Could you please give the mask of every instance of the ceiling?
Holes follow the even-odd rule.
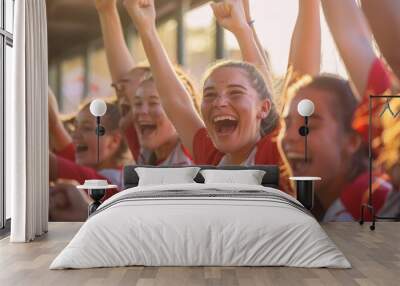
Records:
[[[101,31],[97,13],[94,4],[94,0],[46,0],[47,9],[48,35],[49,63],[58,58],[83,50],[90,43],[101,38]],[[158,18],[161,19],[172,15],[177,10],[178,6],[181,1],[186,1],[190,7],[195,7],[208,1],[202,0],[155,0]],[[120,12],[122,22],[125,27],[130,23],[130,19],[119,0],[118,5]]]

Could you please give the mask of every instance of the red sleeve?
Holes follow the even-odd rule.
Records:
[[[61,157],[69,160],[73,162],[75,161],[75,147],[73,143],[72,142],[69,144],[63,149],[59,151],[55,151],[54,153],[59,156],[61,156]]]
[[[76,163],[64,158],[57,156],[57,170],[58,178],[69,179],[78,181],[80,184],[84,184],[84,181],[88,179],[106,179],[105,177],[97,173],[94,169],[76,164]]]
[[[382,61],[378,58],[376,58],[372,65],[370,70],[366,89],[359,105],[355,113],[352,125],[355,130],[362,136],[364,142],[368,143],[369,110],[369,95],[380,95],[391,89],[391,81],[389,72]],[[374,99],[372,107],[372,116],[373,120],[372,124],[373,136],[373,140],[381,136],[383,130],[379,118],[385,103],[385,99]],[[374,152],[375,156],[379,154],[379,148],[375,148]]]
[[[257,144],[257,151],[255,159],[255,165],[278,165],[280,169],[279,188],[283,191],[290,195],[294,196],[294,192],[291,187],[288,173],[287,169],[283,163],[283,161],[278,149],[277,140],[277,136],[279,132],[279,125],[273,132],[263,137]]]
[[[97,171],[91,168],[82,166],[77,164],[76,163],[61,157],[57,155],[57,166],[58,178],[75,180],[79,182],[80,184],[84,184],[84,181],[90,179],[99,179],[106,180],[109,182],[107,178],[97,173]],[[108,189],[105,196],[102,201],[105,200],[113,195],[118,192],[118,189]]]
[[[370,95],[379,95],[383,93],[391,88],[391,84],[390,75],[388,70],[382,61],[378,58],[376,58],[373,63],[369,72],[369,73],[366,90],[364,94],[364,97],[368,97]]]
[[[369,187],[369,173],[365,171],[365,173],[356,178],[352,183],[345,187],[340,196],[341,201],[345,207],[348,212],[352,215],[355,220],[359,220],[361,215],[360,211],[361,209],[361,205],[368,203]],[[372,195],[373,206],[377,214],[380,211],[384,205],[388,197],[391,190],[391,186],[387,180],[387,176],[383,174],[377,174],[373,174]],[[365,210],[365,219],[368,221],[372,220],[371,213],[367,210]]]
[[[275,165],[279,165],[282,161],[277,145],[277,140],[276,135],[277,137],[278,128],[277,130],[263,137],[257,144],[257,151],[255,159],[255,164],[260,165],[269,165],[267,164]]]
[[[200,128],[196,133],[193,139],[193,155],[195,164],[204,165],[217,165],[223,157],[223,153],[219,152],[215,147],[212,141],[207,132],[206,128]]]
[[[138,159],[140,151],[140,146],[137,134],[134,126],[133,123],[132,124],[128,126],[125,130],[124,136],[129,149],[130,150],[135,161]]]

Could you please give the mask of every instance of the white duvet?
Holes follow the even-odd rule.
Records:
[[[119,193],[102,204],[96,214],[89,218],[72,240],[51,264],[50,269],[106,267],[135,265],[156,266],[278,266],[351,268],[350,264],[312,216],[305,211],[295,199],[276,189],[251,185],[211,184],[192,184],[135,187]],[[136,197],[142,195],[167,192],[177,190],[173,197]],[[260,197],[252,196],[252,191],[262,191]],[[196,192],[204,196],[190,196],[190,192]],[[221,193],[228,192],[226,196],[217,196]],[[242,195],[229,195],[232,191]]]

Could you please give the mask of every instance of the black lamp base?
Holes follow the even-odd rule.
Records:
[[[89,205],[88,210],[88,216],[89,216],[94,213],[101,204],[101,200],[104,196],[106,192],[106,189],[93,189],[89,190],[89,192],[90,197],[95,201],[93,203]]]
[[[304,206],[306,208],[311,211],[314,205],[314,181],[310,180],[297,180],[296,183],[297,200],[301,202]]]

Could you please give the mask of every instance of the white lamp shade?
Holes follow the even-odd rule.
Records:
[[[103,99],[96,99],[92,101],[90,105],[90,110],[91,114],[97,117],[101,117],[102,116],[106,113],[107,109],[107,106]]]
[[[297,107],[298,112],[301,116],[306,117],[307,117],[311,116],[314,112],[314,104],[311,100],[307,99],[304,99],[300,101]]]

